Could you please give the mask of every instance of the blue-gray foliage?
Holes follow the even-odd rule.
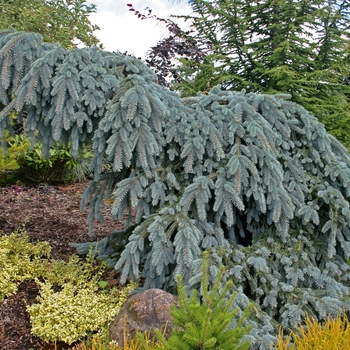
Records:
[[[222,264],[226,266],[225,279],[232,279],[238,293],[236,300],[242,308],[252,299],[256,304],[256,326],[252,337],[266,348],[276,330],[273,325],[295,326],[307,312],[320,319],[349,308],[350,209],[350,157],[345,148],[325,130],[315,117],[283,95],[270,96],[251,93],[225,91],[215,88],[206,95],[184,98],[158,85],[155,74],[142,62],[135,58],[94,48],[66,50],[59,46],[42,43],[39,35],[4,30],[0,35],[0,136],[11,127],[10,112],[16,110],[24,120],[27,133],[40,139],[46,150],[56,141],[70,145],[75,155],[82,144],[92,139],[94,154],[91,166],[95,176],[82,197],[82,207],[90,206],[89,220],[92,234],[94,220],[104,220],[101,209],[105,199],[113,198],[112,214],[116,220],[125,219],[125,231],[113,233],[95,245],[100,255],[121,273],[122,283],[128,278],[136,280],[144,279],[145,288],[156,287],[170,289],[174,287],[176,274],[181,274],[187,287],[198,286],[201,274],[201,254],[205,249],[211,252],[211,272],[213,278]],[[78,252],[87,252],[87,245],[79,245]]]

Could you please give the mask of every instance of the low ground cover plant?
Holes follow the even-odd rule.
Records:
[[[120,289],[115,288],[109,289],[101,288],[101,277],[106,268],[106,264],[96,261],[93,255],[88,255],[86,260],[82,261],[79,257],[74,255],[67,261],[50,259],[50,247],[47,242],[29,243],[29,237],[23,232],[16,232],[11,235],[0,235],[0,282],[0,300],[16,292],[18,284],[25,280],[35,280],[39,287],[40,294],[36,303],[27,306],[31,321],[33,334],[48,342],[62,341],[69,344],[81,339],[89,334],[97,332],[103,332],[119,311],[129,293],[136,285],[132,283]]]
[[[41,271],[43,270],[41,266],[42,260],[48,258],[50,255],[51,248],[48,242],[39,242],[36,244],[29,243],[29,237],[25,234],[20,232],[16,232],[8,236],[0,234],[0,302],[6,297],[16,293],[19,283],[25,280],[32,279],[39,277]]]

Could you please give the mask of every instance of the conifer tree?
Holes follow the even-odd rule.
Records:
[[[67,50],[58,45],[43,43],[40,35],[7,30],[0,33],[0,134],[11,127],[8,115],[15,109],[24,120],[27,132],[41,141],[46,151],[54,141],[70,145],[73,153],[77,153],[81,144],[92,137],[94,156],[91,166],[95,176],[82,196],[82,207],[88,206],[92,234],[94,220],[104,220],[101,209],[105,199],[113,198],[112,214],[115,219],[125,219],[125,231],[113,231],[108,237],[92,244],[100,256],[121,273],[121,281],[144,279],[144,288],[157,287],[174,290],[175,276],[180,273],[186,287],[197,287],[201,279],[201,255],[206,250],[210,251],[210,270],[212,282],[221,265],[227,266],[223,277],[233,282],[238,293],[235,299],[237,306],[245,307],[251,299],[254,303],[252,347],[267,349],[280,324],[286,327],[297,325],[307,312],[318,320],[349,309],[350,207],[350,154],[317,120],[300,105],[290,101],[290,96],[227,91],[215,86],[206,94],[183,98],[159,85],[155,73],[135,58],[94,48],[78,48]],[[89,244],[77,246],[79,253],[88,253]],[[106,160],[111,167],[104,167]]]
[[[292,101],[299,103],[318,118],[326,126],[326,130],[341,141],[350,150],[349,78],[350,62],[349,55],[350,24],[349,20],[350,4],[348,0],[310,1],[280,0],[256,0],[252,1],[232,0],[192,0],[191,4],[194,15],[184,17],[191,23],[188,30],[177,35],[177,41],[185,41],[187,49],[185,53],[177,49],[175,86],[185,96],[194,96],[198,91],[207,92],[213,87],[219,84],[222,88],[237,91],[244,89],[249,92],[257,92],[270,94],[287,93],[292,96]],[[169,40],[174,34],[172,33],[149,52],[147,59],[153,64],[162,64],[159,70],[163,75],[166,70],[173,72],[174,58],[168,66],[164,57],[172,49],[162,50],[164,43],[169,44]],[[197,52],[199,48],[204,55],[187,55],[191,50],[192,43],[192,52]],[[177,48],[173,43],[172,48]]]
[[[249,305],[238,318],[239,308],[232,310],[232,306],[237,293],[231,293],[232,281],[228,281],[224,286],[221,286],[221,280],[223,275],[224,267],[222,266],[213,283],[212,287],[208,290],[209,283],[208,278],[208,255],[206,251],[203,255],[202,273],[201,284],[202,300],[199,300],[198,291],[193,288],[190,298],[187,298],[186,292],[181,279],[181,275],[178,275],[178,304],[171,307],[172,323],[174,327],[168,340],[166,340],[160,331],[156,331],[157,336],[165,350],[208,350],[212,349],[229,350],[248,350],[250,347],[250,342],[247,338],[247,334],[251,331],[252,325],[245,325],[247,319],[252,312],[253,304]],[[230,293],[229,297],[226,296]]]

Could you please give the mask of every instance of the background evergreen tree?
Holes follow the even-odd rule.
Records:
[[[350,154],[317,120],[300,105],[290,101],[288,96],[226,91],[216,87],[207,94],[184,98],[157,84],[157,76],[144,63],[132,57],[91,48],[65,50],[62,46],[43,43],[40,35],[7,30],[0,33],[0,100],[3,106],[0,116],[0,133],[10,127],[9,114],[13,110],[29,112],[24,117],[26,131],[43,142],[46,151],[54,141],[70,145],[74,154],[87,139],[93,137],[94,156],[91,165],[95,177],[82,196],[82,207],[89,205],[91,230],[95,219],[103,220],[101,209],[104,199],[113,198],[112,214],[116,220],[126,217],[124,231],[114,233],[94,245],[100,255],[121,273],[122,283],[129,277],[134,280],[144,279],[144,288],[157,287],[174,290],[175,276],[180,273],[186,287],[197,287],[201,279],[201,253],[206,250],[211,250],[210,272],[214,277],[221,265],[227,266],[223,277],[232,280],[238,292],[234,303],[243,308],[254,300],[252,344],[255,348],[267,349],[280,324],[286,327],[295,326],[307,312],[320,319],[349,309],[350,207]],[[87,244],[77,246],[80,253],[88,252]],[[102,168],[105,158],[112,164],[110,169]]]
[[[190,27],[186,33],[176,34],[179,39],[191,46],[193,52],[199,51],[205,55],[191,57],[178,49],[175,56],[181,60],[176,65],[175,87],[185,96],[193,96],[199,91],[207,91],[219,84],[225,89],[236,91],[244,88],[247,92],[273,93],[287,93],[292,95],[292,101],[302,104],[306,109],[314,114],[326,127],[327,131],[337,138],[350,150],[349,77],[350,64],[349,55],[349,45],[350,24],[349,20],[350,4],[345,0],[318,1],[272,0],[265,1],[257,0],[247,2],[239,0],[192,0],[191,4],[194,15],[183,17],[190,21]],[[175,35],[172,33],[149,52],[148,60],[159,65],[159,71],[164,75],[167,70],[173,72],[174,59],[167,65],[164,58],[171,50],[163,51],[162,47]],[[188,46],[186,52],[192,52]]]

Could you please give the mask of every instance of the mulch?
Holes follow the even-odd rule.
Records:
[[[94,231],[94,237],[88,237],[88,227],[87,222],[88,210],[80,211],[80,196],[89,183],[84,182],[72,184],[55,186],[45,185],[25,186],[20,184],[0,188],[0,232],[8,235],[17,230],[25,230],[30,238],[31,242],[48,241],[52,247],[51,258],[67,260],[72,254],[76,254],[75,249],[69,246],[69,242],[83,243],[98,240],[108,235],[111,231],[122,228],[122,223],[112,220],[109,210],[111,204],[107,202],[104,209],[105,219],[104,223],[97,222]],[[48,344],[31,334],[30,316],[26,310],[25,301],[29,305],[33,303],[38,295],[38,288],[34,280],[21,283],[16,294],[4,299],[0,304],[0,350],[30,350],[71,349],[67,344]],[[111,271],[108,277],[111,283],[116,284],[119,276]]]

